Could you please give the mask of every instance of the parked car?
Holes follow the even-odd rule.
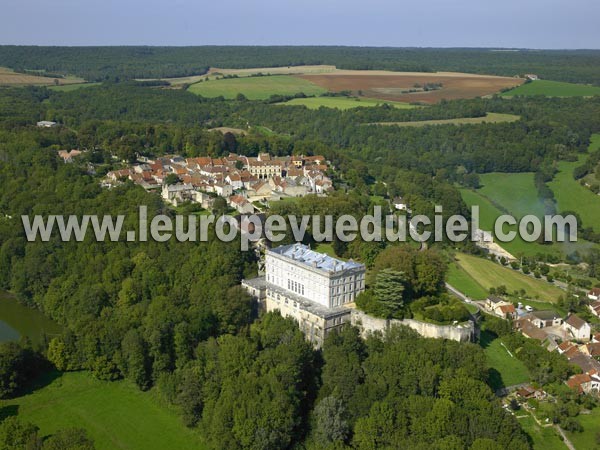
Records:
[[[534,308],[528,305],[525,306],[526,311],[531,312],[535,309]]]

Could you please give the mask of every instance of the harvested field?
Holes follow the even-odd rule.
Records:
[[[39,76],[28,74],[17,73],[10,69],[6,68],[0,67],[0,86],[15,86],[38,85],[46,85],[51,86],[55,85],[55,80],[58,80],[58,85],[62,85],[78,83],[84,83],[83,79],[73,77],[61,78],[55,78]]]
[[[435,103],[443,99],[450,99],[473,98],[493,94],[503,89],[515,87],[522,84],[524,80],[515,78],[447,72],[425,73],[377,71],[353,71],[337,70],[337,71],[318,74],[304,74],[296,76],[314,83],[330,91],[337,92],[346,90],[358,95],[392,101],[408,102]],[[441,84],[441,88],[427,91],[419,90],[419,86],[425,86],[426,84],[435,85]],[[410,90],[418,90],[417,92],[406,92]]]

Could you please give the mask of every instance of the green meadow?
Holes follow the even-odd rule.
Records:
[[[480,175],[482,187],[476,190],[466,189],[460,189],[462,198],[468,206],[478,205],[480,213],[480,229],[493,232],[496,219],[502,214],[511,214],[518,220],[526,215],[531,214],[541,218],[544,214],[544,206],[537,196],[537,191],[534,184],[534,173],[491,173]],[[551,254],[559,256],[564,256],[577,250],[584,251],[593,244],[586,241],[555,243],[546,246],[536,242],[526,242],[518,235],[513,241],[504,243],[496,240],[496,243],[516,257],[521,256],[535,256],[539,254]],[[567,191],[559,194],[552,184],[556,182],[556,178],[549,186],[555,193],[556,198],[563,197],[571,209],[579,210],[573,207],[577,202],[577,197]],[[588,196],[597,197],[590,191],[580,186],[571,176],[570,187],[575,190],[580,189],[587,191]],[[518,226],[504,226],[505,232],[518,230]],[[569,209],[564,207],[559,200],[558,211]],[[586,210],[584,214],[593,216],[594,212]],[[597,203],[600,207],[600,198],[593,198]],[[577,163],[558,163],[562,164],[572,164],[577,165]],[[596,212],[600,217],[600,208]]]
[[[533,446],[533,450],[567,450],[567,446],[562,440],[553,426],[540,426],[530,414],[524,410],[520,410],[516,412],[517,419],[522,428],[531,438]]]
[[[247,77],[239,78],[232,78],[204,81],[193,84],[187,89],[192,93],[206,97],[212,98],[221,96],[227,99],[233,99],[240,93],[250,100],[263,100],[267,99],[273,95],[279,95],[288,96],[303,93],[306,95],[318,95],[327,92],[326,90],[309,81],[297,77],[282,75],[274,76]]]
[[[495,369],[490,375],[490,380],[491,387],[495,390],[505,387],[526,382],[529,380],[529,372],[522,362],[513,355],[512,356],[502,344],[502,340],[489,332],[483,331],[480,337],[480,344],[483,348],[489,368]]]
[[[408,109],[416,107],[407,103],[387,101],[375,99],[359,97],[311,97],[307,98],[296,98],[284,103],[279,104],[284,105],[296,106],[298,105],[305,106],[310,109],[316,109],[323,107],[345,110],[353,108],[379,106],[385,104],[402,109]]]
[[[561,289],[549,283],[523,274],[507,267],[502,266],[489,260],[474,256],[461,253],[455,255],[456,260],[451,266],[448,276],[448,282],[454,287],[476,300],[485,299],[490,288],[504,285],[509,292],[524,290],[528,296],[552,303],[556,302],[563,293]]]
[[[581,424],[583,428],[583,432],[566,432],[567,435],[577,450],[596,450],[600,448],[597,437],[598,433],[600,430],[600,408],[596,407],[588,414],[581,414],[574,419]]]
[[[536,189],[534,183],[534,174],[530,172],[526,173],[489,173],[480,175],[481,188],[477,191],[490,200],[494,204],[499,206],[501,210],[508,211],[517,218],[521,218],[527,215],[532,214],[542,218],[544,214],[544,205],[538,198]]]
[[[529,96],[540,95],[556,97],[591,96],[600,95],[600,87],[578,84],[546,80],[537,80],[526,83],[506,92],[500,95],[506,97],[519,96]]]
[[[578,213],[585,227],[593,227],[596,232],[600,232],[600,197],[584,186],[580,185],[579,181],[573,178],[573,172],[574,168],[583,164],[588,156],[584,154],[579,156],[578,160],[574,162],[559,162],[557,166],[558,172],[553,179],[548,185],[554,193],[559,211],[574,211]],[[594,134],[589,148],[591,152],[600,148],[600,134]]]
[[[41,436],[47,436],[60,429],[76,427],[86,429],[98,450],[126,449],[131,450],[160,450],[164,449],[195,450],[206,448],[197,433],[185,427],[178,415],[158,403],[152,392],[143,392],[127,381],[110,382],[97,380],[87,372],[57,374],[45,380],[47,384],[29,394],[13,399],[2,401],[4,415],[16,410],[20,419],[34,423],[39,427]]]

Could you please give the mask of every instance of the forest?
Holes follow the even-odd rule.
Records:
[[[421,72],[450,71],[509,76],[533,73],[543,78],[561,81],[600,85],[597,67],[600,62],[600,50],[538,50],[516,49],[512,51],[496,51],[492,49],[383,48],[324,46],[210,46],[196,47],[65,47],[9,46],[0,46],[0,65],[20,71],[43,70],[50,75],[61,74],[77,75],[89,81],[146,78],[180,77],[204,74],[210,67],[229,68],[277,67],[320,64],[333,65],[340,69],[385,70]]]

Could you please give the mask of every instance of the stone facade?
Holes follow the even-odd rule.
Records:
[[[328,334],[350,321],[350,310],[343,306],[354,301],[355,297],[365,289],[365,266],[351,261],[343,261],[314,251],[302,244],[293,244],[266,251],[265,261],[266,281],[265,307],[266,311],[279,311],[282,316],[295,319],[306,336],[316,347],[320,347]]]

